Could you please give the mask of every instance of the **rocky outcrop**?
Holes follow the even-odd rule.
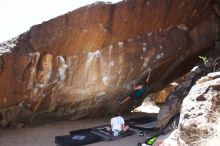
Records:
[[[152,97],[155,103],[159,105],[165,102],[167,98],[175,89],[178,84],[174,82],[168,85],[160,91],[155,93],[150,94],[149,96],[153,96]]]
[[[189,93],[184,99],[181,108],[180,119],[179,124],[176,130],[163,136],[160,136],[157,141],[154,145],[157,146],[162,145],[191,146],[198,146],[219,145],[219,126],[220,104],[220,94],[219,90],[220,84],[220,72],[213,72],[199,79],[189,92]]]
[[[202,61],[198,63],[196,67],[195,67],[189,72],[171,84],[175,84],[179,85],[171,92],[167,90],[170,95],[166,97],[166,101],[164,102],[160,108],[160,111],[157,118],[158,118],[158,122],[157,126],[161,128],[162,128],[166,127],[170,119],[180,112],[181,107],[182,103],[183,100],[188,93],[192,86],[194,85],[195,81],[199,79],[200,77],[205,75],[211,72],[219,71],[220,66],[219,57],[219,51],[220,47],[216,46],[215,45],[215,49],[213,49],[208,52],[206,52],[205,56],[199,56],[200,60]],[[163,89],[163,90],[157,93],[156,94],[156,95],[164,92],[166,88]]]
[[[117,4],[103,3],[102,2],[83,7],[74,11],[38,25],[34,26],[28,31],[12,41],[5,42],[0,45],[0,125],[5,126],[16,125],[16,123],[31,123],[39,120],[56,119],[64,119],[62,118],[75,119],[90,116],[98,116],[112,113],[118,108],[117,103],[117,99],[125,95],[131,91],[130,83],[135,82],[139,83],[149,79],[148,85],[153,92],[162,89],[165,85],[184,72],[188,70],[189,64],[193,65],[197,60],[191,59],[194,55],[207,48],[213,46],[213,43],[216,39],[216,33],[220,33],[219,26],[219,21],[214,14],[214,7],[211,0],[192,1],[178,0],[174,1],[154,0],[127,0]],[[122,111],[129,111],[133,106],[123,107]]]
[[[215,134],[217,129],[215,129],[216,121],[220,113],[220,91],[220,73],[218,72],[213,72],[215,73],[211,73],[197,81],[196,85],[191,89],[188,95],[184,100],[182,106],[180,119],[179,128],[178,127],[179,133],[178,140],[180,145],[200,145],[204,143],[208,139],[205,139],[214,134]]]
[[[172,117],[176,116],[175,115],[180,113],[180,111],[183,99],[186,97],[189,91],[196,81],[197,80],[202,76],[204,75],[202,69],[197,66],[198,67],[193,68],[190,72],[185,75],[185,76],[176,88],[167,98],[160,108],[159,115],[158,113],[157,120],[157,127],[160,128],[165,128]]]

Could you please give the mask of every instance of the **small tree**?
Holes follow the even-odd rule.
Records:
[[[201,58],[205,67],[204,70],[204,71],[208,73],[209,72],[215,72],[220,70],[219,66],[220,64],[220,57],[216,58],[215,60],[211,58],[209,60],[207,56],[199,56],[200,60]]]
[[[206,67],[208,67],[208,58],[205,56],[199,56],[200,60],[201,58],[203,62]]]

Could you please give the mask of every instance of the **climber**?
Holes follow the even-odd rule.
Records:
[[[123,104],[129,100],[131,99],[135,100],[135,102],[139,99],[143,97],[145,89],[145,86],[143,84],[139,85],[137,85],[133,83],[132,82],[134,90],[131,94],[131,95],[125,98],[121,101],[119,101],[119,104]]]
[[[142,98],[144,95],[145,91],[149,92],[150,88],[147,84],[149,83],[149,81],[151,74],[152,69],[149,66],[146,71],[147,72],[147,76],[145,82],[141,82],[143,83],[139,85],[136,85],[136,84],[132,82],[131,85],[133,85],[134,90],[131,94],[131,95],[127,97],[120,101],[119,100],[119,104],[123,104],[128,101],[128,100],[133,99],[135,103],[134,104],[134,108],[136,105],[138,100]]]

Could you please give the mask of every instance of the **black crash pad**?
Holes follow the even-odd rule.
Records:
[[[71,131],[71,134],[70,135],[58,136],[55,137],[55,142],[57,145],[58,146],[80,146],[88,144],[95,143],[103,140],[102,139],[102,138],[92,133],[91,134],[91,129],[82,129],[84,130]]]
[[[99,127],[91,129],[91,132],[94,134],[103,138],[103,140],[108,141],[110,141],[120,139],[125,137],[130,136],[136,133],[134,132],[136,131],[130,130],[129,130],[125,132],[123,132],[117,136],[114,136],[112,132],[111,131],[107,131],[105,127]]]
[[[139,124],[143,124],[155,121],[158,120],[156,118],[147,116],[143,116],[143,117],[132,118],[124,121],[126,122],[126,123],[130,125],[136,124],[134,125]]]
[[[152,117],[145,117],[147,116],[143,117],[134,118],[126,120],[126,123],[132,128],[141,130],[152,131],[157,130],[155,127],[156,122],[156,118]]]

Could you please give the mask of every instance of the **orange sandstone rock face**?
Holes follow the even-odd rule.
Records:
[[[167,98],[172,92],[173,90],[174,92],[174,88],[175,89],[177,85],[171,84],[170,84],[167,86],[162,90],[158,92],[154,93],[153,93],[150,95],[154,97],[153,98],[156,104],[161,104],[165,102]]]
[[[188,58],[194,55],[205,49],[212,46],[218,32],[219,21],[213,14],[213,6],[210,0],[191,1],[179,0],[172,1],[156,0],[127,0],[116,4],[102,3],[97,3],[80,8],[74,11],[50,20],[41,24],[33,26],[29,31],[21,35],[16,39],[0,44],[0,91],[0,125],[5,126],[16,125],[16,123],[24,123],[29,124],[36,121],[46,119],[59,119],[63,118],[74,119],[90,116],[99,116],[105,114],[113,113],[116,109],[121,108],[117,104],[119,98],[123,98],[127,92],[131,91],[130,82],[145,82],[151,71],[148,84],[154,90],[161,88],[167,83],[187,69],[188,63],[193,64],[195,61]],[[126,111],[132,108],[129,106],[124,106],[122,110]]]

